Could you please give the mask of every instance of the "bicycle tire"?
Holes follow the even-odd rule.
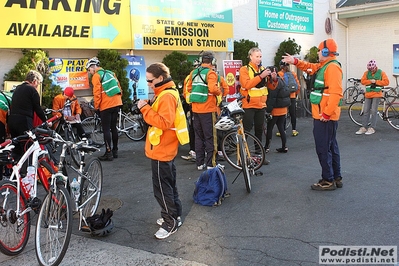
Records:
[[[354,86],[351,86],[346,88],[343,94],[343,99],[344,103],[349,105],[350,104],[357,100],[358,96],[359,96],[359,92],[358,88]]]
[[[287,130],[288,130],[288,129],[291,125],[291,117],[289,112],[287,112],[285,119],[286,119],[285,126],[285,128],[283,129]]]
[[[89,134],[90,134],[90,138],[91,138],[93,142],[103,145],[104,144],[104,140],[103,136],[101,120],[100,118],[90,117],[86,117],[81,123],[85,132]]]
[[[395,103],[393,102],[387,106],[384,112],[384,117],[391,127],[392,127],[397,130],[399,130],[399,103]]]
[[[35,244],[36,256],[40,265],[59,265],[62,261],[68,248],[72,231],[72,208],[70,196],[64,185],[60,183],[57,186],[56,190],[50,189],[50,192],[46,195],[39,213],[37,222],[35,240]]]
[[[247,153],[246,153],[244,144],[243,139],[241,135],[238,135],[237,138],[238,138],[238,142],[240,157],[240,163],[242,168],[242,172],[244,177],[244,180],[247,192],[250,193],[251,191],[251,186],[250,175],[248,167],[248,162]]]
[[[307,114],[312,115],[312,108],[309,97],[309,93],[307,89],[303,89],[302,98],[302,106],[306,112]]]
[[[84,176],[81,180],[80,189],[80,197],[79,204],[82,204],[91,197],[97,192],[97,193],[82,209],[82,213],[85,218],[92,216],[96,213],[98,206],[100,201],[102,188],[103,178],[103,174],[101,162],[98,158],[91,158],[89,162],[86,165],[84,171]]]
[[[70,147],[68,147],[67,150],[67,154],[69,155],[76,166],[79,167],[81,158],[79,151]],[[77,143],[77,138],[73,130],[71,125],[64,125],[66,126],[65,131],[65,139],[74,143]]]
[[[356,125],[361,126],[362,126],[363,117],[364,111],[363,112],[364,101],[356,101],[352,103],[351,103],[348,109],[348,113],[350,118]]]
[[[0,182],[0,223],[1,227],[0,234],[0,251],[7,256],[14,256],[20,254],[24,249],[28,241],[30,233],[30,212],[26,212],[23,216],[19,217],[16,216],[17,204],[17,197],[19,197],[19,210],[24,211],[27,207],[27,201],[23,193],[17,194],[17,187],[14,182],[4,180]]]
[[[239,161],[237,131],[230,131],[223,137],[222,142],[222,152],[224,157],[229,164],[234,168],[238,170],[243,170]],[[254,170],[258,170],[263,164],[265,159],[265,151],[259,139],[250,133],[246,132],[245,134],[246,140],[248,147],[250,156],[248,160],[248,164],[250,168]]]
[[[125,115],[123,121],[123,127],[125,131],[125,135],[130,139],[134,141],[139,141],[144,139],[146,135],[147,131],[147,126],[143,119],[141,114],[139,115],[134,115],[130,113],[126,114]]]
[[[396,86],[395,88],[391,87],[386,87],[383,89],[387,89],[388,91],[384,94],[386,95],[384,95],[388,102],[390,103],[394,102],[397,97],[398,99],[398,94]]]

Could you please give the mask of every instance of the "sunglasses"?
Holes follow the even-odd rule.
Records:
[[[146,80],[147,83],[152,83],[155,79],[155,78],[151,80]]]

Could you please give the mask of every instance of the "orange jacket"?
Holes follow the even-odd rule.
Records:
[[[228,95],[229,93],[229,87],[226,81],[223,76],[220,76],[220,85],[222,93],[223,98],[224,97]]]
[[[282,116],[287,114],[288,110],[288,108],[286,107],[274,107],[271,112],[272,116]],[[277,88],[278,82],[279,81],[274,81],[270,80],[267,82],[267,86],[268,90],[273,91]],[[271,101],[274,98],[270,98]],[[271,95],[267,96],[270,97],[270,96]]]
[[[383,70],[381,73],[381,80],[376,80],[375,85],[383,87],[389,85],[389,80],[385,72]],[[370,92],[366,92],[365,94],[365,98],[379,98],[383,97],[383,93],[382,91],[376,92],[372,91]],[[365,71],[361,79],[361,84],[366,86],[371,84],[371,81],[367,78],[368,72],[368,71],[369,70]],[[374,76],[374,74],[371,75]]]
[[[334,63],[330,63],[326,68],[324,74],[324,81],[325,87],[329,87],[324,90],[322,100],[319,105],[315,104],[312,104],[312,117],[315,119],[320,119],[323,113],[331,119],[336,121],[339,120],[341,111],[339,104],[343,96],[342,93],[342,69],[338,64]],[[325,61],[321,63],[311,63],[304,61],[300,60],[296,60],[296,66],[300,69],[304,71],[311,69],[313,74],[322,67],[328,62],[332,60],[336,60],[336,56],[330,57]]]
[[[296,92],[292,92],[290,95],[291,100],[292,99],[296,98],[296,97],[300,91],[300,83],[297,77],[296,73],[292,72],[291,72],[293,75],[298,85],[298,88]],[[279,76],[283,79],[284,79],[284,71],[280,70],[278,73]]]
[[[249,90],[255,87],[261,80],[260,76],[256,76],[252,78],[251,78],[249,74],[249,70],[247,66],[242,66],[239,71],[239,81],[241,85],[241,89],[240,91],[243,96],[247,96],[248,94],[248,90]],[[242,101],[242,106],[244,109],[248,108],[252,108],[261,109],[266,107],[267,94],[263,96],[255,97],[250,97],[250,101],[248,102],[246,97]],[[259,67],[254,64],[251,62],[249,63],[253,68],[257,73],[259,71]]]
[[[67,99],[66,95],[65,97],[62,93],[58,95],[53,99],[53,105],[52,109],[57,110],[59,110],[63,108]],[[81,115],[82,110],[78,101],[79,100],[73,100],[71,104],[71,110],[72,116],[74,116],[78,114]],[[57,115],[55,116],[60,117],[63,115],[58,112],[57,113],[53,113],[53,115]],[[77,99],[76,95],[73,95],[72,99]]]
[[[121,90],[121,94],[117,94],[111,97],[107,95],[104,92],[101,83],[101,79],[100,75],[96,72],[92,77],[93,90],[94,100],[94,108],[99,110],[101,111],[114,107],[123,105],[122,104],[122,88]],[[119,86],[120,88],[120,83]]]
[[[218,109],[216,96],[220,95],[221,91],[217,84],[218,82],[218,77],[217,73],[212,70],[212,65],[203,63],[201,67],[209,68],[210,69],[207,75],[208,95],[209,93],[208,98],[206,102],[202,103],[191,103],[192,105],[192,111],[196,113],[206,113],[217,112]],[[192,82],[193,80],[192,75],[194,70],[190,72],[190,76],[187,82],[187,90],[190,94],[192,90]]]
[[[6,122],[6,117],[8,112],[4,110],[0,109],[0,122],[4,124],[4,125],[8,124]]]
[[[146,123],[162,130],[163,132],[160,138],[160,143],[156,146],[150,144],[148,133],[146,138],[145,151],[146,156],[151,159],[161,161],[170,161],[174,159],[177,154],[179,142],[175,130],[170,129],[174,127],[174,123],[176,115],[177,101],[175,97],[170,93],[166,93],[159,99],[158,110],[156,113],[150,105],[146,105],[140,109],[141,112]],[[175,87],[174,81],[170,81],[154,89],[154,97],[156,97],[164,90],[168,88]]]

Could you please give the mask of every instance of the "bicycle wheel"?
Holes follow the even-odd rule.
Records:
[[[346,88],[343,94],[343,100],[345,104],[350,104],[357,100],[357,98],[359,94],[359,90],[354,86],[349,86],[351,87]]]
[[[27,201],[21,192],[18,196],[15,183],[4,180],[0,182],[0,250],[4,255],[13,256],[18,254],[23,251],[28,241],[30,232],[30,212],[27,212],[20,217],[17,213],[17,199],[19,196],[19,211],[22,212],[27,208]]]
[[[139,115],[134,115],[130,113],[126,114],[125,115],[123,121],[123,127],[125,131],[126,136],[130,139],[135,141],[139,141],[145,138],[147,130],[147,126],[143,119],[141,114]]]
[[[398,93],[396,88],[390,87],[384,87],[386,88],[383,88],[388,90],[385,94],[385,99],[386,97],[387,101],[391,103],[392,102],[398,97]]]
[[[36,255],[40,265],[59,265],[61,262],[67,250],[72,232],[72,208],[70,196],[63,184],[57,184],[57,189],[54,191],[50,191],[45,198],[39,214],[37,222],[35,239]]]
[[[90,138],[91,138],[93,142],[103,145],[104,143],[102,128],[101,122],[100,118],[90,117],[86,117],[81,123],[85,132],[89,134],[90,134]]]
[[[103,175],[101,161],[97,158],[91,158],[89,162],[86,165],[84,171],[84,176],[81,180],[80,191],[80,204],[85,204],[82,209],[82,213],[84,217],[88,217],[92,216],[96,213],[100,200],[102,188]]]
[[[231,131],[224,136],[222,140],[222,152],[227,162],[233,167],[238,170],[242,169],[239,159],[238,150],[238,140],[236,131]],[[245,135],[246,140],[250,156],[249,156],[248,160],[248,164],[247,164],[250,169],[257,170],[262,166],[265,159],[265,152],[261,143],[258,138],[251,134],[246,132]]]
[[[287,112],[286,117],[285,128],[283,129],[287,130],[291,125],[291,117],[289,112]]]
[[[306,112],[310,115],[312,115],[312,111],[311,111],[312,109],[309,97],[309,93],[310,93],[307,89],[303,89],[302,100],[302,105]]]
[[[356,101],[352,103],[351,103],[348,109],[349,116],[350,118],[356,125],[361,126],[362,126],[363,117],[364,113],[363,109],[364,103],[364,101]]]
[[[80,164],[81,157],[79,151],[70,147],[68,147],[67,152],[67,153],[71,158],[75,165],[78,167]],[[78,140],[75,134],[71,125],[69,124],[70,125],[65,125],[65,139],[74,143],[78,142]]]
[[[238,135],[237,138],[238,138],[238,142],[240,157],[240,165],[241,165],[245,183],[247,192],[250,193],[251,191],[250,173],[249,172],[248,165],[249,159],[245,150],[245,145],[243,139],[241,135]]]
[[[394,129],[399,130],[399,103],[392,103],[388,105],[385,110],[385,118],[389,125],[393,127]]]

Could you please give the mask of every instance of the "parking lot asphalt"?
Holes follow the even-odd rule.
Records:
[[[319,245],[399,245],[399,213],[397,209],[399,200],[398,163],[398,146],[399,133],[382,120],[378,121],[375,135],[354,135],[359,128],[349,120],[347,113],[343,110],[338,130],[338,141],[341,153],[341,161],[344,187],[333,191],[312,191],[309,186],[320,178],[321,171],[315,151],[312,130],[312,119],[308,117],[298,118],[297,127],[299,135],[295,137],[288,134],[287,144],[289,151],[285,154],[273,152],[281,146],[280,139],[274,135],[267,158],[271,163],[260,168],[264,175],[252,177],[252,192],[247,194],[242,174],[233,185],[232,183],[238,172],[224,162],[231,195],[219,207],[206,207],[195,204],[192,199],[195,180],[201,175],[194,164],[183,160],[179,157],[188,153],[188,145],[181,146],[175,161],[177,168],[177,183],[183,206],[183,225],[176,233],[164,240],[156,240],[153,235],[158,229],[156,221],[160,216],[160,211],[152,192],[150,161],[144,156],[144,141],[133,142],[122,135],[120,141],[119,158],[111,162],[103,162],[104,180],[100,208],[110,208],[114,210],[113,220],[115,225],[113,232],[105,237],[94,237],[79,231],[76,222],[70,244],[62,265],[252,265],[319,265]],[[0,254],[0,265],[37,265],[32,235],[24,252],[14,258]]]

